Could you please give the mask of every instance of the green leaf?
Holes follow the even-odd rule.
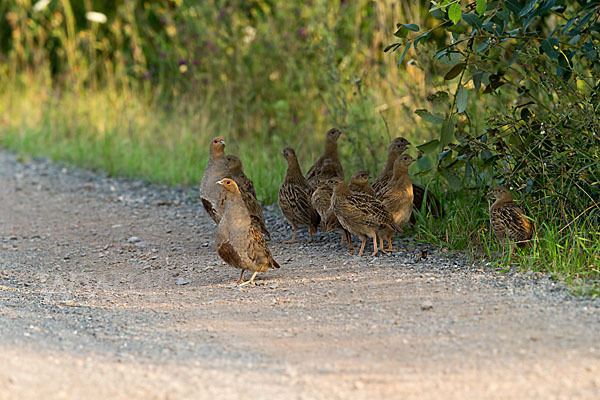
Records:
[[[419,32],[419,26],[415,24],[402,24],[402,26],[411,31],[417,32],[418,30]]]
[[[449,94],[445,91],[437,91],[436,93],[428,95],[427,98],[428,101],[434,104],[439,104],[444,102],[448,102]],[[443,117],[440,118],[444,119]]]
[[[444,80],[450,80],[456,77],[463,71],[467,64],[463,63],[458,63],[460,64],[457,64],[448,71],[444,77]]]
[[[522,18],[523,17],[527,15],[535,6],[537,4],[537,0],[530,0],[520,11],[518,14],[518,16]]]
[[[440,147],[443,148],[451,142],[454,133],[455,123],[454,118],[450,114],[444,122],[442,126],[440,137]]]
[[[459,22],[461,18],[462,12],[460,5],[461,4],[455,3],[448,8],[448,16],[451,21],[455,24]]]
[[[550,37],[545,40],[542,43],[541,47],[544,52],[549,57],[552,59],[557,59],[560,53],[559,43],[557,39],[555,38]]]
[[[416,114],[424,120],[431,123],[436,124],[441,124],[444,122],[444,118],[431,113],[427,110],[423,109],[418,109],[416,110],[415,111],[415,115]]]
[[[408,33],[408,29],[406,27],[402,26],[394,33],[394,37],[395,36],[399,38],[404,38],[406,37]]]
[[[387,46],[384,50],[384,52],[387,52],[392,49],[394,50],[402,44],[400,42],[396,42],[396,43],[391,44]]]
[[[487,0],[477,0],[476,11],[479,16],[483,16],[483,15],[487,9]]]
[[[432,140],[417,146],[416,147],[419,151],[426,154],[432,152],[437,149],[438,145],[439,145],[440,141],[436,139]]]
[[[463,19],[469,24],[471,25],[474,30],[476,30],[482,27],[482,23],[478,16],[475,14],[468,13],[470,14],[467,14],[463,15]]]
[[[410,47],[412,42],[408,42],[402,54],[400,59],[397,64],[399,66],[402,62],[407,52]]]
[[[460,85],[457,91],[456,98],[457,112],[462,113],[466,110],[468,99],[468,92],[464,87],[463,85]]]
[[[427,32],[426,32],[418,36],[414,39],[414,46],[415,50],[417,50],[417,46],[420,41],[426,39],[430,36],[431,32],[431,31]]]

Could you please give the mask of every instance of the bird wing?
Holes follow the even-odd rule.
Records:
[[[387,226],[394,227],[394,223],[390,213],[388,212],[380,201],[372,196],[362,193],[355,192],[346,197],[347,213],[343,213],[346,219],[350,219],[358,223],[362,223],[370,226],[379,227],[383,227]]]
[[[309,222],[314,225],[318,225],[319,221],[319,216],[313,207],[311,201],[312,193],[312,189],[309,185],[289,184],[284,183],[280,187],[279,193],[280,205],[285,215],[286,211],[293,214],[300,220]],[[283,208],[287,209],[285,212]],[[315,214],[316,216],[316,223],[315,220]]]
[[[238,254],[233,246],[229,241],[222,242],[224,243],[219,243],[217,247],[217,251],[220,257],[228,264],[238,268],[242,268],[243,264],[239,254]]]
[[[517,242],[521,242],[529,240],[532,236],[533,232],[533,223],[526,215],[525,210],[515,203],[509,203],[492,210],[492,222],[494,231],[500,230],[505,232],[509,238]]]
[[[262,269],[260,270],[271,268],[280,268],[279,264],[274,260],[265,240],[260,231],[251,225],[249,228],[247,239],[248,239],[248,245],[246,251],[247,257]]]
[[[213,221],[217,224],[218,224],[221,218],[221,217],[217,212],[215,208],[211,202],[207,199],[205,198],[201,198],[202,203],[204,207],[204,208]]]

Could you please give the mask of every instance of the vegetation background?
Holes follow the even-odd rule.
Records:
[[[443,199],[447,215],[439,221],[419,214],[415,237],[452,249],[472,251],[475,256],[505,254],[494,263],[549,271],[555,276],[568,280],[578,292],[598,294],[600,193],[598,161],[598,68],[598,1],[509,0],[505,1],[333,1],[317,0],[303,2],[215,0],[205,1],[0,0],[0,144],[28,156],[42,155],[119,175],[129,175],[173,186],[199,183],[207,156],[207,144],[213,136],[225,136],[229,152],[240,155],[247,174],[255,181],[260,201],[273,203],[286,166],[279,151],[288,144],[296,148],[305,168],[320,154],[324,133],[334,125],[346,133],[339,144],[346,170],[369,169],[373,175],[381,168],[389,139],[403,135],[416,146],[409,152],[422,154],[411,173]],[[539,229],[532,247],[513,255],[500,249],[489,233],[486,194],[495,183],[510,185],[517,199],[525,198]]]

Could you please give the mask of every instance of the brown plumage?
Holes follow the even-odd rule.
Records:
[[[321,184],[334,177],[340,177],[338,169],[335,162],[329,158],[325,159],[318,175],[313,176],[309,183],[315,188]]]
[[[376,198],[376,192],[368,182],[370,176],[367,171],[360,171],[351,176],[350,181],[349,187],[352,192],[360,192],[368,194]]]
[[[412,181],[408,172],[408,167],[414,160],[409,154],[402,154],[395,161],[392,177],[384,188],[380,191],[380,198],[385,208],[391,214],[396,226],[402,228],[410,219],[412,213],[413,203],[413,186]],[[381,232],[380,240],[385,236],[388,241],[388,247],[387,251],[393,251],[392,241],[391,240],[395,232],[390,229],[386,229]],[[381,243],[382,248],[384,243]]]
[[[263,272],[271,268],[279,268],[278,263],[274,260],[263,236],[253,223],[236,182],[228,178],[224,178],[216,183],[224,188],[226,195],[225,205],[221,219],[217,227],[215,239],[218,254],[229,265],[242,270],[240,276],[240,285],[254,283],[254,279],[258,272]],[[255,272],[250,280],[242,283],[244,270],[249,270]]]
[[[227,173],[227,167],[225,163],[224,156],[225,142],[222,137],[216,137],[211,141],[209,158],[206,165],[200,187],[200,195],[201,201],[206,211],[215,223],[219,223],[224,207],[224,203],[221,203],[220,196],[222,189],[216,182],[225,177]]]
[[[504,186],[495,186],[491,193],[495,197],[495,201],[490,207],[490,222],[492,229],[500,244],[507,245],[507,239],[519,246],[527,244],[532,237],[534,225],[533,221],[526,216],[527,214],[525,210],[513,201],[511,193]],[[513,248],[515,244],[510,244]]]
[[[227,177],[233,179],[236,183],[242,195],[242,197],[251,217],[253,222],[260,231],[268,238],[270,238],[270,234],[267,229],[265,223],[265,218],[261,207],[256,197],[256,193],[253,183],[243,172],[243,166],[240,159],[236,156],[232,155],[225,155],[225,163],[228,169]],[[220,195],[225,196],[225,191],[222,191]]]
[[[340,245],[347,241],[350,248],[354,250],[349,233],[340,224],[332,210],[331,205],[331,197],[333,193],[333,189],[325,183],[321,183],[313,193],[311,199],[311,203],[321,218],[322,228],[323,231],[328,230],[340,230],[342,234]]]
[[[385,186],[392,177],[393,171],[394,163],[397,157],[404,153],[410,144],[407,140],[401,137],[393,139],[388,148],[388,154],[387,158],[386,163],[383,170],[373,181],[371,185],[377,193]]]
[[[339,129],[333,128],[327,131],[323,154],[319,157],[308,171],[306,177],[307,181],[312,181],[312,179],[321,175],[321,170],[326,160],[329,159],[334,163],[336,171],[336,175],[343,179],[344,179],[344,173],[340,158],[339,158],[337,142],[339,137],[342,133]]]
[[[293,227],[293,231],[292,240],[285,242],[294,244],[298,226],[305,225],[309,227],[310,241],[312,242],[314,233],[316,232],[320,221],[319,215],[310,202],[313,191],[312,187],[305,178],[302,173],[294,150],[288,147],[283,150],[282,153],[288,164],[286,174],[284,180],[279,189],[278,204],[283,214]]]
[[[387,211],[379,200],[365,193],[351,192],[347,184],[341,179],[333,178],[327,182],[333,187],[333,193],[331,203],[332,208],[341,225],[347,230],[353,234],[359,236],[362,241],[359,256],[363,253],[367,237],[372,238],[374,250],[372,256],[378,254],[377,239],[377,233],[383,229],[390,228],[400,232],[398,227],[394,224],[391,214]]]

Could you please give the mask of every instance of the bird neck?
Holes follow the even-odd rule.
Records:
[[[412,185],[412,181],[409,174],[406,166],[400,165],[395,165],[392,180],[397,186],[402,187]]]
[[[211,149],[210,151],[209,158],[210,160],[215,161],[221,158],[224,154],[224,150],[222,149]]]
[[[512,196],[508,195],[507,197],[506,195],[496,199],[494,203],[492,204],[491,208],[497,208],[513,202]]]
[[[344,182],[340,182],[334,187],[333,191],[334,195],[341,196],[350,195],[351,193],[349,186]]]
[[[325,143],[324,154],[327,155],[331,156],[333,155],[337,156],[338,155],[338,151],[337,142],[333,140],[326,140]]]
[[[393,151],[392,151],[388,153],[386,164],[384,168],[384,173],[391,173],[393,170],[395,161],[398,156],[397,152]]]
[[[303,175],[297,158],[295,157],[291,157],[287,159],[287,163],[288,165],[286,173],[286,179],[292,179],[296,178],[303,177]]]

